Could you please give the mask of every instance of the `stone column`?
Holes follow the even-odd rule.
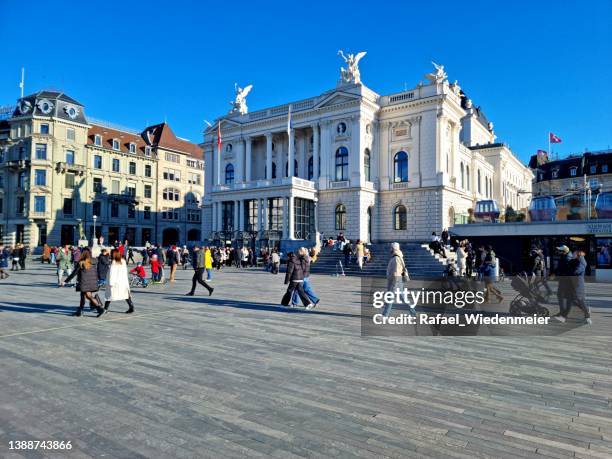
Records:
[[[252,179],[252,170],[251,172],[252,164],[252,141],[251,137],[246,137],[245,140],[246,144],[245,159],[246,168],[245,166],[245,182],[250,182]]]
[[[287,198],[283,196],[282,200],[283,204],[283,217],[282,238],[284,239],[288,239],[288,213],[289,215]]]
[[[319,154],[321,158],[321,164],[319,176],[319,187],[326,188],[329,186],[330,176],[329,166],[332,159],[330,132],[330,121],[326,120],[320,124],[320,145]]]
[[[272,142],[273,140],[272,133],[267,133],[266,136],[266,180],[272,180]]]
[[[239,224],[238,228],[240,231],[244,231],[246,227],[246,217],[245,212],[246,206],[245,208],[246,201],[244,200],[240,200],[239,203],[240,203],[239,208]]]
[[[217,210],[216,212],[217,203],[213,201],[211,208],[211,231],[216,231],[217,217]],[[204,236],[203,233],[202,236]]]
[[[312,124],[313,134],[313,181],[317,181],[320,173],[319,168],[319,156],[320,152],[319,139],[320,139],[319,132],[319,127],[318,123]]]
[[[352,120],[351,139],[351,147],[349,153],[349,179],[351,183],[351,186],[362,186],[364,183],[364,154],[361,139],[362,135],[361,130],[361,121],[359,116],[357,116]]]
[[[288,239],[295,239],[294,216],[294,197],[290,195],[288,198],[288,216],[287,220],[288,224],[287,223],[288,229]]]
[[[261,227],[262,231],[264,231],[268,230],[268,198],[262,198],[261,203],[262,201],[262,213],[261,211],[262,216],[262,220]]]
[[[263,204],[264,200],[263,199],[259,199],[257,200],[258,206],[258,225],[256,229],[258,232],[263,230]]]
[[[244,181],[244,142],[242,138],[241,138],[236,141],[235,146],[236,150],[235,155],[236,160],[235,171],[235,183],[240,183]]]
[[[295,129],[290,129],[288,136],[288,140],[287,161],[288,164],[287,169],[287,177],[294,177],[294,162],[295,154],[294,150],[295,136]]]
[[[234,232],[238,230],[239,224],[239,218],[240,220],[239,213],[240,201],[236,200],[234,202],[234,213],[233,230]]]

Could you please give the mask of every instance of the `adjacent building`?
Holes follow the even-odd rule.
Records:
[[[557,197],[570,193],[583,191],[588,188],[595,194],[602,190],[612,191],[612,150],[604,150],[571,155],[565,158],[550,161],[546,160],[538,162],[537,155],[531,158],[529,165],[535,172],[535,178],[533,186],[533,195],[549,195]]]
[[[205,133],[206,187],[204,206],[204,236],[214,241],[229,240],[279,244],[292,247],[314,239],[317,232],[330,236],[342,231],[349,238],[369,241],[426,240],[431,233],[467,220],[468,214],[478,200],[495,199],[503,209],[508,204],[519,210],[527,207],[532,178],[532,172],[518,160],[506,144],[497,142],[493,126],[457,83],[450,83],[441,65],[413,89],[387,95],[379,95],[361,83],[357,63],[352,60],[336,87],[317,96],[249,113],[244,100],[247,92],[238,87],[234,110],[218,119]],[[221,150],[218,154],[218,128],[221,132]]]
[[[87,118],[83,104],[59,91],[41,91],[19,100],[17,105],[0,124],[0,237],[7,243],[23,242],[32,245],[76,243],[83,238],[91,239],[94,232],[108,241],[127,240],[137,245],[148,242],[181,243],[200,240],[200,209],[203,175],[203,154],[198,146],[175,136],[167,123],[147,127],[142,132]]]

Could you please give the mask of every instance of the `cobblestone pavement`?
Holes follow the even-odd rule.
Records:
[[[612,457],[612,377],[611,362],[612,285],[588,284],[588,296],[594,308],[594,327],[579,327],[558,337],[406,337],[362,338],[360,334],[359,279],[313,276],[314,287],[323,300],[315,311],[282,310],[277,305],[283,292],[282,277],[254,270],[221,272],[215,276],[213,297],[199,289],[197,297],[186,298],[192,271],[180,271],[175,285],[135,290],[136,315],[123,315],[126,304],[113,304],[111,313],[98,320],[89,312],[82,318],[70,317],[78,300],[73,288],[56,289],[53,269],[36,265],[30,271],[15,273],[0,283],[0,457],[279,457],[394,457],[519,458]],[[10,441],[43,440],[71,441],[71,451],[10,451]]]

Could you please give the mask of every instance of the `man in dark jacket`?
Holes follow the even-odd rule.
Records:
[[[106,286],[106,283],[111,261],[108,252],[107,248],[103,248],[98,259],[97,267],[99,284],[102,286]]]
[[[190,296],[194,296],[197,283],[199,283],[205,287],[209,291],[209,296],[213,294],[214,288],[209,285],[203,278],[205,270],[205,255],[204,251],[198,246],[194,246],[194,252],[192,256],[192,264],[194,268],[194,274],[192,278],[192,288],[190,292],[185,295]]]
[[[304,277],[303,267],[301,261],[294,252],[289,252],[288,255],[287,269],[285,277],[284,284],[289,284],[286,292],[282,299],[281,304],[284,306],[289,306],[293,295],[294,290],[296,290],[303,305],[306,305],[306,309],[311,309],[315,307],[308,296],[303,289]]]

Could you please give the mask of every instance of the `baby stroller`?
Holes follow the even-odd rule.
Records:
[[[531,283],[526,275],[520,275],[513,278],[511,282],[511,287],[518,292],[517,296],[511,301],[509,311],[512,316],[530,316],[535,315],[544,317],[548,317],[550,313],[548,308],[544,307],[539,304],[546,302],[545,297],[541,294],[537,285]]]
[[[130,273],[129,282],[130,287],[140,287],[145,288],[149,285],[146,279],[144,279],[138,275],[133,273]]]

